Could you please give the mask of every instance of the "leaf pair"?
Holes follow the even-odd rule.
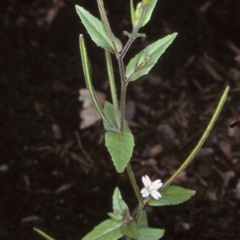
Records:
[[[161,238],[164,234],[165,230],[163,229],[161,229],[149,228],[148,224],[147,215],[145,210],[143,210],[140,215],[137,225],[138,239],[141,240],[157,240]],[[126,240],[131,240],[130,238]]]
[[[120,192],[118,188],[116,188],[113,195],[113,213],[108,214],[111,218],[104,221],[98,225],[89,233],[81,240],[117,240],[124,236],[126,236],[128,240],[134,239],[145,240],[157,240],[161,238],[164,233],[164,229],[157,229],[149,228],[148,225],[146,212],[144,210],[141,214],[137,224],[130,215],[128,206],[123,200]]]
[[[122,44],[120,40],[114,36],[111,30],[106,17],[105,11],[103,8],[103,4],[102,0],[98,0],[98,4],[101,16],[102,17],[102,21],[95,17],[83,8],[83,7],[76,5],[76,10],[83,24],[87,30],[93,41],[99,46],[112,52],[116,52],[114,51],[117,50],[117,52],[121,52],[122,48]],[[138,21],[142,21],[139,27],[144,27],[150,19],[153,11],[158,0],[146,0],[142,2],[138,3],[136,10],[135,11],[132,0],[130,2],[131,16],[133,27]]]
[[[130,8],[132,24],[135,25],[140,19],[142,14],[143,16],[142,22],[140,27],[141,27],[145,26],[150,19],[153,11],[155,7],[158,0],[145,0],[137,4],[136,10],[134,9],[133,0],[130,0]],[[144,8],[146,9],[144,13],[143,12]]]
[[[121,193],[117,187],[114,192],[112,201],[113,207],[113,212],[108,214],[111,218],[104,221],[98,225],[89,233],[81,240],[117,240],[124,236],[127,236],[127,240],[135,239],[144,240],[157,240],[161,238],[164,234],[164,229],[159,229],[149,228],[148,225],[147,215],[145,210],[142,211],[140,215],[137,224],[131,216],[128,206],[122,198]],[[161,191],[162,197],[158,200],[153,199],[149,199],[148,204],[152,206],[158,206],[173,205],[181,203],[187,200],[196,193],[194,191],[175,186],[169,186]],[[43,237],[48,240],[55,240],[49,236],[41,230],[35,228],[34,230]]]

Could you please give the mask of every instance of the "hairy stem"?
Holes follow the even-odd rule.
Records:
[[[121,56],[119,58],[118,56],[118,61],[120,77],[121,81],[121,89],[120,106],[120,132],[123,133],[124,129],[125,112],[126,98],[126,92],[125,75],[124,71],[125,72],[123,60]]]
[[[111,40],[112,43],[115,51],[116,53],[118,52],[117,49],[116,44],[115,46],[114,36],[111,29],[106,13],[105,9],[104,8],[103,1],[101,0],[97,0],[97,2],[100,14],[108,35]]]
[[[121,81],[121,89],[120,108],[120,116],[121,114],[120,121],[120,132],[122,133],[124,130],[125,111],[126,91],[126,87],[127,85],[125,81],[125,71],[124,66],[123,59],[130,47],[136,38],[137,37],[132,37],[134,38],[130,38],[124,47],[121,53],[122,54],[116,54],[116,56],[118,60],[119,69]],[[145,3],[143,6],[143,9],[140,18],[135,26],[133,26],[132,34],[133,36],[137,34],[140,27],[141,27],[144,16],[146,12],[148,5],[148,1],[146,5]]]
[[[125,112],[126,100],[126,95],[127,83],[125,77],[125,69],[124,65],[123,60],[132,43],[133,43],[136,38],[136,36],[135,36],[138,32],[139,28],[141,27],[144,15],[148,6],[144,4],[142,13],[140,18],[138,22],[134,27],[133,25],[132,35],[133,37],[128,39],[130,40],[126,43],[121,53],[116,55],[118,62],[120,77],[121,83],[121,87],[120,108],[120,132],[123,133],[124,131]],[[141,213],[144,206],[144,201],[142,197],[138,188],[134,174],[131,167],[130,162],[129,162],[127,166],[127,171],[132,185],[135,193],[138,200],[139,204],[137,208],[136,221],[137,221]]]
[[[129,39],[127,43],[125,45],[120,55],[121,58],[123,59],[129,49],[131,45],[134,41],[136,39]]]

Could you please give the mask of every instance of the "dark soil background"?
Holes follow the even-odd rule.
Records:
[[[91,127],[80,130],[82,103],[78,100],[79,90],[85,87],[78,45],[78,37],[81,32],[85,35],[92,69],[94,85],[98,91],[109,94],[103,51],[92,43],[83,28],[73,6],[77,3],[98,17],[96,1],[90,0],[2,0],[0,4],[1,35],[0,54],[0,109],[1,113],[0,142],[1,155],[0,160],[0,239],[42,239],[31,229],[35,226],[43,230],[56,239],[79,239],[101,221],[107,218],[106,213],[111,211],[111,196],[115,187],[119,186],[124,198],[131,208],[135,208],[136,200],[126,173],[120,175],[116,173],[104,144],[102,123],[98,122]],[[147,174],[154,179],[159,178],[165,181],[172,174],[188,155],[202,134],[226,85],[229,84],[231,88],[226,104],[214,128],[204,146],[194,161],[181,176],[177,178],[175,184],[196,190],[197,194],[192,199],[181,205],[159,208],[147,208],[151,227],[159,227],[167,229],[163,240],[181,239],[190,240],[204,239],[235,240],[240,239],[240,141],[239,126],[230,129],[229,124],[239,119],[240,107],[240,0],[159,0],[151,21],[142,31],[148,35],[147,39],[137,39],[126,59],[126,64],[128,59],[148,44],[172,32],[178,32],[179,35],[148,76],[129,85],[127,98],[129,123],[135,137],[136,146],[132,166],[141,189],[141,176]],[[105,4],[114,32],[125,43],[127,39],[122,34],[123,30],[131,31],[128,0],[117,1],[105,0]]]

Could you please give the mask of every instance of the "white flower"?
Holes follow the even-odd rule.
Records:
[[[144,198],[149,196],[150,194],[154,199],[158,200],[157,199],[161,198],[161,195],[159,191],[157,191],[158,189],[162,187],[163,183],[162,184],[161,180],[156,180],[153,182],[151,182],[150,178],[146,175],[142,177],[142,181],[144,185],[144,187],[141,191],[142,197],[144,197]]]

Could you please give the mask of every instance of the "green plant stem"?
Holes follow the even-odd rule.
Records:
[[[132,216],[135,216],[135,218],[134,218],[137,223],[139,219],[139,218],[145,204],[143,199],[141,195],[138,187],[136,181],[134,174],[132,170],[131,165],[129,162],[127,166],[127,171],[132,185],[137,198],[139,203],[138,204],[134,211]]]
[[[123,60],[124,57],[134,40],[135,39],[129,39],[120,55],[117,56],[119,68],[120,77],[121,81],[121,89],[120,108],[120,132],[123,133],[124,129],[125,114],[126,96],[126,92],[127,86],[125,80],[125,70]],[[133,188],[139,203],[137,208],[136,221],[137,221],[140,215],[144,205],[144,202],[141,195],[137,185],[135,177],[131,167],[130,161],[127,166],[127,171]]]
[[[101,0],[97,0],[97,2],[100,14],[108,35],[111,40],[112,43],[114,48],[116,54],[118,52],[115,43],[113,34],[108,20],[105,9],[104,8],[103,1]]]
[[[131,165],[129,162],[127,166],[127,171],[131,182],[135,193],[139,202],[139,206],[141,207],[141,210],[144,205],[144,202],[142,197],[138,188],[134,174],[132,170]]]
[[[121,57],[123,59],[125,56],[131,45],[134,41],[136,39],[129,39],[125,45],[122,51],[121,50],[121,54],[118,56]]]
[[[143,19],[145,15],[148,5],[149,4],[145,5],[144,4],[143,9],[141,15],[137,23],[133,28],[131,35],[133,36],[137,34],[142,24]],[[137,37],[133,37],[128,40],[128,41],[125,45],[120,55],[119,56],[123,59],[126,53],[136,38]]]
[[[125,116],[126,100],[126,87],[124,83],[122,83],[121,86],[121,93],[120,108],[120,132],[123,133],[124,131],[124,124]]]
[[[217,107],[207,127],[199,141],[195,147],[187,158],[184,162],[179,168],[164,184],[162,188],[162,189],[166,187],[171,184],[174,179],[186,168],[196,155],[202,146],[208,136],[214,125],[220,113],[224,103],[225,103],[227,95],[229,90],[229,86],[227,86],[224,91],[220,99]]]
[[[105,50],[105,56],[107,69],[109,81],[110,87],[111,95],[113,103],[113,104],[116,110],[118,111],[119,107],[118,104],[118,100],[116,91],[116,87],[115,82],[113,70],[112,63],[111,55],[109,51],[107,50]]]
[[[140,216],[144,207],[144,204],[139,204],[138,206],[137,213],[135,219],[136,222],[138,222]]]
[[[126,91],[125,76],[124,72],[125,72],[124,66],[123,59],[124,58],[120,57],[118,59],[119,70],[121,82],[121,89],[120,106],[120,132],[123,133],[124,131],[124,126],[125,114],[126,96]]]
[[[119,69],[121,81],[121,89],[120,108],[120,132],[122,133],[124,130],[125,111],[126,91],[125,72],[124,66],[123,59],[130,47],[136,38],[137,37],[133,37],[132,39],[131,37],[125,45],[121,53],[122,54],[116,54],[116,56],[118,60]],[[148,6],[148,4],[146,5],[144,5],[143,8],[140,18],[137,23],[136,26],[133,26],[132,35],[136,35],[138,32],[138,31],[142,24],[142,22]]]
[[[133,43],[136,38],[135,36],[134,38],[130,38],[126,44],[125,45],[121,53],[122,54],[116,54],[116,55],[118,62],[120,76],[121,82],[121,87],[120,108],[120,132],[123,133],[124,131],[125,112],[126,98],[126,93],[127,85],[125,81],[125,70],[123,60],[132,43]],[[129,162],[127,166],[127,171],[132,185],[135,193],[139,203],[137,210],[136,219],[137,221],[139,217],[144,206],[144,202],[137,185],[135,177],[131,167],[130,162]],[[134,36],[138,31],[141,26],[143,19],[143,17],[148,6],[144,5],[140,20],[139,20],[137,25],[133,27],[132,35],[133,34]]]
[[[131,35],[133,36],[137,34],[142,24],[143,19],[147,9],[148,5],[144,5],[143,8],[140,18],[138,21],[137,25],[133,27],[133,29]],[[125,45],[120,55],[119,56],[123,59],[133,42],[135,41],[136,37],[133,37],[129,39]]]

